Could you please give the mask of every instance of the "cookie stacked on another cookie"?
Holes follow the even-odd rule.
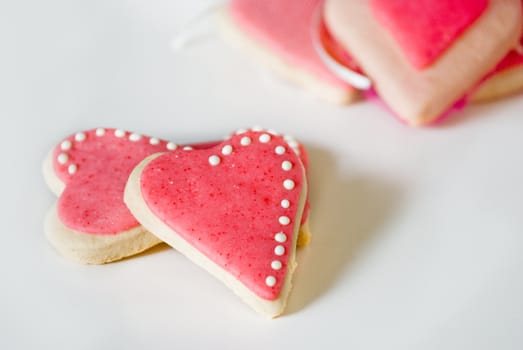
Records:
[[[63,255],[85,263],[105,263],[138,253],[163,241],[172,246],[221,280],[256,310],[273,318],[283,311],[291,285],[291,277],[295,267],[295,248],[309,242],[308,221],[307,180],[306,169],[308,160],[305,149],[293,139],[260,129],[239,131],[225,141],[185,146],[116,129],[94,129],[69,136],[52,150],[44,163],[44,175],[49,186],[59,197],[57,205],[52,207],[46,219],[45,229],[48,239]]]
[[[399,119],[410,125],[429,125],[449,114],[455,105],[460,106],[469,101],[484,101],[508,95],[523,89],[522,50],[517,48],[522,29],[522,17],[521,0],[465,0],[422,1],[354,0],[292,0],[276,1],[230,0],[221,14],[226,40],[231,38],[266,63],[331,100],[339,102],[352,102],[358,95],[357,89],[345,87],[328,77],[334,75],[339,80],[358,86],[347,74],[363,73],[372,81],[373,89]],[[361,88],[367,88],[370,83],[368,78]],[[295,79],[304,75],[315,79]],[[341,90],[349,98],[339,98]],[[324,88],[328,86],[338,86],[335,90]]]

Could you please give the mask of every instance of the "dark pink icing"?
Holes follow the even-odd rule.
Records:
[[[287,271],[289,255],[293,241],[294,219],[298,210],[298,205],[304,179],[300,159],[281,137],[272,135],[269,143],[257,141],[262,132],[249,132],[237,135],[210,149],[189,152],[179,151],[164,154],[150,162],[144,169],[141,176],[141,189],[144,200],[155,215],[191,245],[232,275],[261,298],[273,301],[279,294]],[[284,232],[288,239],[283,243],[275,242],[274,235],[279,232]],[[216,167],[209,164],[210,155],[220,155],[221,161]],[[226,144],[234,147],[231,155],[221,155],[221,149]],[[283,183],[287,178],[295,181],[295,188],[291,190],[284,188]],[[281,164],[286,159],[294,165],[290,171],[283,171]],[[282,257],[275,255],[274,248],[280,244],[286,249]],[[276,276],[276,284],[271,287],[265,284],[266,276]],[[270,263],[274,260],[282,261],[283,267],[279,270],[273,270]],[[287,226],[279,223],[279,216],[288,216],[292,221]],[[245,146],[240,144],[241,138],[246,136],[252,138],[252,144]],[[286,147],[285,154],[279,155],[273,150],[279,145]],[[290,200],[290,207],[286,209],[280,205],[282,199]]]
[[[328,83],[349,90],[354,90],[351,86],[340,79],[326,68],[314,49],[311,37],[311,29],[316,9],[323,0],[232,0],[229,6],[230,12],[238,24],[257,41],[277,54],[291,64],[301,67]]]
[[[410,63],[417,69],[425,68],[431,64],[481,15],[488,5],[488,0],[375,0],[371,0],[371,7],[375,17],[390,33],[402,50]]]

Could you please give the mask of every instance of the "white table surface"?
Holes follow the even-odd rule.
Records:
[[[177,55],[169,48],[174,32],[212,1],[133,0],[49,1],[5,1],[0,4],[0,96],[2,171],[3,248],[0,257],[0,349],[209,349],[214,347],[232,349],[523,349],[523,100],[521,96],[482,106],[472,106],[437,128],[416,130],[403,126],[374,104],[363,103],[343,108],[325,103],[267,73],[241,53],[225,45],[216,35]],[[40,167],[45,153],[64,136],[79,130],[100,126],[116,127],[184,142],[194,142],[221,137],[234,129],[257,124],[295,135],[310,149],[313,242],[298,254],[299,264],[286,315],[270,321],[254,313],[218,281],[166,246],[122,262],[101,266],[83,266],[65,260],[48,244],[43,234],[43,215],[55,199],[43,182]]]

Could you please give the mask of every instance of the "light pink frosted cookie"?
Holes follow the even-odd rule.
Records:
[[[407,0],[392,1],[382,0],[325,0],[324,19],[330,32],[338,43],[345,49],[372,80],[377,93],[398,116],[411,125],[420,125],[433,122],[480,82],[483,77],[516,45],[521,33],[521,0],[478,1],[474,0],[411,1]]]
[[[311,37],[312,24],[314,15],[321,0],[231,0],[225,7],[220,16],[224,37],[253,55],[263,63],[289,79],[300,84],[324,98],[339,103],[348,103],[354,100],[358,95],[357,91],[328,70],[314,49]]]
[[[291,287],[291,277],[296,266],[295,252],[300,224],[307,197],[307,185],[305,169],[300,158],[296,153],[299,149],[296,144],[290,144],[282,137],[266,131],[250,131],[237,133],[220,144],[208,149],[185,152],[181,150],[170,153],[156,154],[145,159],[133,171],[126,186],[124,200],[133,214],[144,227],[222,281],[254,309],[270,317],[274,317],[282,313]]]

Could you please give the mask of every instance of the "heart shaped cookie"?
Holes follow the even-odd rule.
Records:
[[[295,267],[295,251],[299,228],[307,196],[307,184],[304,166],[296,153],[282,137],[268,132],[251,130],[236,134],[220,144],[210,148],[188,152],[178,151],[149,156],[133,170],[126,186],[124,201],[138,221],[151,232],[221,280],[253,308],[273,318],[282,312],[291,287],[291,276]]]
[[[66,138],[50,152],[43,165],[44,177],[49,187],[59,198],[57,204],[50,209],[45,219],[45,231],[48,239],[63,255],[83,263],[98,264],[114,261],[143,251],[161,242],[143,228],[129,211],[123,202],[123,193],[126,181],[132,169],[149,154],[177,149],[174,143],[116,129],[106,129],[98,128],[74,134]],[[202,144],[193,147],[207,147],[210,145]]]
[[[100,128],[77,133],[66,138],[50,152],[43,165],[44,177],[49,187],[59,198],[57,204],[50,209],[45,219],[45,230],[48,240],[64,255],[82,263],[97,264],[106,263],[139,253],[161,242],[161,241],[142,227],[130,212],[123,202],[123,192],[129,175],[134,167],[147,156],[157,152],[172,151],[179,147],[174,143],[116,129],[104,129]],[[305,213],[299,241],[301,245],[307,244],[310,237]],[[185,150],[209,148],[218,142],[209,142],[180,147]],[[307,155],[302,146],[296,143],[295,147],[302,150],[301,155],[303,162],[307,163]]]

